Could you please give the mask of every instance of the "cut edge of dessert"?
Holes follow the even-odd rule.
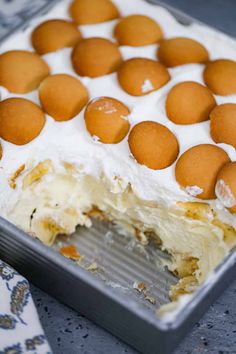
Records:
[[[16,204],[8,215],[9,220],[20,227],[33,236],[38,238],[47,245],[52,245],[58,235],[63,234],[69,235],[73,233],[78,225],[91,227],[93,219],[105,220],[114,222],[124,230],[133,235],[137,241],[144,245],[148,244],[150,238],[155,241],[156,245],[171,256],[171,262],[167,267],[179,278],[179,282],[170,289],[170,297],[172,301],[177,301],[180,295],[193,293],[198,287],[225,257],[236,244],[236,232],[234,228],[221,221],[214,210],[209,204],[202,202],[178,202],[171,207],[166,206],[155,202],[142,200],[135,194],[130,183],[126,183],[118,176],[112,181],[103,174],[98,178],[83,173],[83,166],[69,163],[65,161],[58,169],[51,160],[46,160],[22,175],[22,191]]]

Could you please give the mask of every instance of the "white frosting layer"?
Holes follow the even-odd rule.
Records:
[[[17,146],[2,140],[3,150],[3,157],[0,163],[0,183],[1,189],[0,212],[4,217],[18,198],[19,188],[13,191],[8,184],[8,179],[23,163],[29,168],[46,159],[50,159],[59,167],[62,160],[83,165],[84,172],[98,177],[102,173],[112,180],[116,176],[121,177],[126,183],[130,182],[135,192],[140,198],[168,203],[173,203],[178,200],[197,200],[194,197],[181,190],[174,177],[174,164],[164,170],[154,171],[136,163],[130,154],[126,138],[121,143],[112,145],[101,144],[91,137],[86,130],[82,112],[69,122],[55,122],[51,117],[47,116],[47,122],[41,134],[32,142],[23,146]],[[203,83],[202,77],[203,65],[193,64],[182,66],[169,70],[172,78],[170,82],[159,90],[142,97],[133,97],[124,92],[119,86],[115,73],[95,79],[85,78],[79,78],[87,86],[91,99],[100,96],[110,96],[119,99],[129,107],[131,112],[129,119],[132,126],[141,121],[150,120],[160,122],[166,126],[177,136],[180,146],[180,154],[192,146],[203,143],[214,143],[209,134],[209,121],[192,125],[176,125],[167,118],[165,112],[165,103],[166,95],[170,88],[179,82],[190,80]],[[152,5],[143,0],[113,0],[123,16],[135,13],[145,14],[151,17],[161,25],[166,38],[170,37],[183,36],[194,38],[204,44],[208,50],[212,59],[223,58],[236,59],[236,42],[227,36],[207,27],[196,24],[185,26],[178,23],[168,11],[158,6]],[[69,18],[67,10],[70,1],[65,0],[54,7],[46,16],[33,20],[30,26],[25,31],[16,33],[3,43],[0,49],[0,53],[12,49],[20,49],[33,50],[30,41],[31,30],[39,23],[51,18]],[[70,60],[71,49],[66,48],[57,52],[51,53],[44,56],[51,69],[51,73],[65,73],[78,77],[73,70]],[[79,26],[84,37],[99,36],[113,39],[112,34],[116,20],[100,24]],[[144,57],[156,59],[157,44],[143,47],[120,47],[124,59],[135,57]],[[5,88],[0,87],[1,100],[10,97],[25,97],[39,104],[38,91],[23,95],[9,93]],[[236,218],[223,208],[222,204],[218,202],[211,202],[215,208],[219,209],[220,216],[225,221],[236,226]],[[236,152],[233,147],[225,144],[218,144],[228,153],[232,160],[236,160]],[[236,102],[236,95],[226,97],[215,96],[217,103]],[[142,87],[146,88],[148,83],[144,82]]]

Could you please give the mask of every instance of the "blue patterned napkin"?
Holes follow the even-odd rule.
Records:
[[[0,354],[23,354],[27,353],[36,354],[52,354],[39,320],[38,315],[31,296],[28,281],[20,275],[13,269],[4,262],[0,261]]]

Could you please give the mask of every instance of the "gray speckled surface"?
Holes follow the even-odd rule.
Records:
[[[32,285],[32,294],[38,310],[41,321],[55,354],[97,354],[112,353],[114,354],[127,353],[131,354],[136,352],[120,341],[79,314],[63,305]],[[236,281],[234,281],[230,287],[208,311],[199,323],[196,323],[193,329],[176,351],[175,354],[231,354],[236,353]],[[236,0],[197,0],[193,1],[183,0],[167,0],[166,2],[205,22],[228,32],[236,36]],[[25,0],[18,0],[17,3],[23,2]],[[12,0],[5,0],[9,4]],[[0,10],[2,1],[4,0],[0,0]],[[160,354],[157,349],[156,354]]]
[[[55,354],[103,354],[107,353],[118,354],[124,353],[133,354],[136,352],[120,341],[79,314],[63,305],[37,288],[32,286],[32,294],[43,326],[49,341]],[[175,352],[175,354],[236,354],[236,281],[235,281],[215,303],[198,323],[196,323],[193,329]],[[157,350],[156,354],[162,354]]]

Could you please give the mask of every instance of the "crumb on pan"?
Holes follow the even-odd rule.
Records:
[[[96,262],[92,262],[86,269],[91,272],[97,271],[98,270],[98,266]]]
[[[82,256],[79,253],[74,245],[69,245],[67,246],[61,247],[59,251],[61,255],[62,255],[67,258],[77,261],[81,260]]]
[[[145,300],[149,301],[151,304],[155,305],[156,303],[156,299],[148,294],[145,294]]]
[[[144,291],[145,289],[146,291],[146,286],[144,282],[140,282],[136,281],[133,283],[133,289],[134,289],[140,292],[140,293]]]
[[[144,295],[144,299],[148,301],[152,304],[155,305],[156,303],[156,299],[152,296],[149,294],[146,284],[143,282],[135,281],[133,284],[133,289],[137,290],[138,292],[143,294]]]

